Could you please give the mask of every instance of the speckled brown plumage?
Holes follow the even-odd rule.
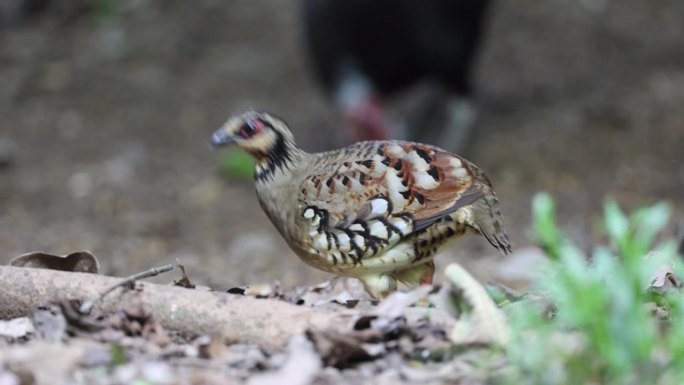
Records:
[[[431,282],[434,270],[433,257],[441,245],[469,230],[481,234],[495,247],[505,254],[510,248],[499,209],[498,200],[489,180],[475,165],[460,157],[430,145],[397,141],[380,141],[360,142],[342,149],[318,154],[309,154],[297,148],[291,133],[283,121],[265,113],[251,111],[231,118],[213,135],[212,142],[216,145],[234,143],[251,153],[257,161],[255,175],[257,195],[263,209],[291,247],[307,264],[332,273],[360,278],[371,297],[382,297],[395,290],[398,280],[410,285]]]

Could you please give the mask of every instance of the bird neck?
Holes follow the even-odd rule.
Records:
[[[306,152],[298,148],[294,142],[281,136],[274,146],[266,153],[263,153],[256,156],[255,172],[254,177],[257,182],[269,182],[274,180],[278,175],[285,175],[292,171],[295,165],[305,157],[309,155]]]

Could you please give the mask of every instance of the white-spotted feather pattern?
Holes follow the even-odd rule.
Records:
[[[310,220],[309,227],[316,227],[322,238],[337,240],[333,242],[308,241],[308,252],[325,258],[334,248],[346,256],[347,264],[338,257],[333,270],[340,272],[371,264],[373,260],[409,237],[413,234],[417,219],[425,229],[424,223],[434,217],[438,231],[435,236],[445,238],[431,243],[431,247],[415,247],[408,264],[432,256],[430,250],[434,250],[448,238],[461,233],[465,225],[458,210],[461,197],[468,199],[467,204],[481,197],[490,186],[477,180],[470,169],[475,167],[466,163],[456,156],[434,147],[405,142],[362,142],[338,151],[320,154],[301,185],[298,200],[306,205],[302,217]],[[316,216],[309,218],[312,206],[325,217],[326,228],[321,228]],[[422,231],[422,238],[435,232]]]

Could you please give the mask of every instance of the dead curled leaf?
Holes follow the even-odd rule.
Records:
[[[358,318],[351,331],[346,332],[311,330],[306,331],[307,338],[312,341],[324,364],[340,369],[352,368],[359,363],[380,359],[390,353],[399,354],[410,359],[423,361],[440,360],[453,355],[454,345],[450,340],[444,324],[434,323],[429,318],[422,318],[409,322],[407,318],[403,316],[389,318],[377,315],[366,315]]]
[[[24,267],[39,268],[72,272],[81,272],[97,274],[99,271],[99,262],[94,255],[87,251],[77,251],[64,256],[60,256],[42,252],[32,252],[21,255],[14,258],[10,261],[10,266],[19,267]]]
[[[64,341],[68,335],[80,335],[98,333],[107,328],[108,325],[104,316],[100,313],[94,313],[89,315],[85,315],[77,311],[81,301],[75,300],[58,300],[39,306],[31,315],[31,320],[40,339],[52,342]]]
[[[337,277],[318,285],[307,287],[297,289],[298,292],[291,298],[285,298],[290,302],[302,306],[335,308],[341,305],[347,308],[369,309],[378,301],[358,299],[368,297],[359,280],[349,278]]]
[[[653,278],[651,281],[649,289],[656,291],[660,293],[665,293],[682,286],[682,282],[675,275],[671,264],[667,263],[659,266],[655,273]]]
[[[139,295],[131,298],[127,304],[118,312],[108,318],[109,325],[117,330],[120,330],[129,336],[141,336],[160,346],[164,346],[170,343],[170,337],[164,328],[157,322],[153,319],[152,314],[143,304],[141,297]]]
[[[357,363],[374,359],[374,356],[370,355],[364,348],[359,340],[350,335],[332,331],[327,331],[307,330],[306,336],[314,345],[326,366],[332,366],[340,369],[350,367]]]
[[[83,336],[87,335],[102,340],[115,340],[124,336],[142,337],[160,346],[167,346],[170,342],[170,337],[164,328],[153,319],[152,315],[144,306],[139,296],[132,296],[122,308],[115,313],[107,315],[98,311],[93,311],[88,314],[84,314],[79,311],[80,301],[76,300],[65,300],[57,301],[41,306],[32,314],[31,319],[38,335],[45,340],[54,342],[63,340],[69,335]]]
[[[173,283],[174,286],[178,286],[190,289],[195,289],[196,286],[192,283],[188,277],[186,270],[184,265],[180,264],[178,260],[176,265],[181,271],[182,277],[178,280],[174,280]]]

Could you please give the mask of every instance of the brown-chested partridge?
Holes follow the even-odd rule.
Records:
[[[470,230],[482,235],[495,247],[505,254],[511,250],[501,217],[498,200],[489,180],[479,168],[461,157],[430,145],[398,141],[376,141],[360,142],[338,150],[311,154],[296,147],[293,135],[284,121],[264,112],[249,111],[232,117],[213,134],[211,141],[216,146],[234,144],[250,153],[256,159],[255,174],[256,191],[262,208],[296,254],[307,264],[330,273],[359,278],[372,298],[383,297],[396,290],[398,281],[408,284],[431,283],[434,271],[433,257],[440,246]]]

